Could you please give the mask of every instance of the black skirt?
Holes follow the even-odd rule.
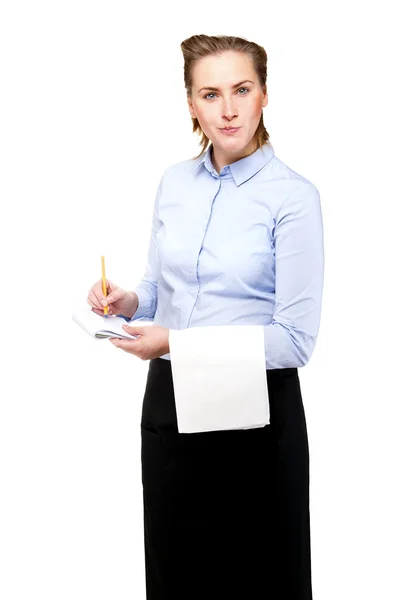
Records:
[[[306,423],[297,368],[266,370],[270,409],[270,423],[262,428],[192,433],[178,433],[171,366],[170,360],[157,358],[150,361],[142,411],[141,430],[142,445],[141,450],[144,520],[144,540],[147,600],[217,600],[238,598],[248,600],[312,600],[309,501],[309,456]]]

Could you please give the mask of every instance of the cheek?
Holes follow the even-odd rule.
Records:
[[[197,119],[198,117],[199,121],[205,124],[211,120],[212,116],[212,110],[202,108],[198,108],[196,111]]]
[[[259,118],[261,114],[263,109],[262,102],[262,98],[257,98],[254,102],[251,108],[251,116],[254,118]]]
[[[209,110],[197,110],[196,114],[200,125],[205,134],[210,134],[212,128],[215,121],[215,116],[212,115]]]

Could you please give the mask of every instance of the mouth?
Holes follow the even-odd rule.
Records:
[[[224,134],[228,135],[232,135],[237,132],[240,128],[241,127],[229,127],[227,128],[219,128],[220,131]]]

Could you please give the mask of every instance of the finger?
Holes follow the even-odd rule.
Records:
[[[99,309],[95,308],[92,307],[91,311],[101,316],[106,316],[104,312],[104,308]],[[110,308],[108,311],[108,315],[112,315],[113,313],[113,312]]]
[[[95,308],[100,309],[102,305],[101,304],[94,292],[93,289],[91,289],[88,294],[87,301],[90,306]]]
[[[101,305],[99,309],[97,300],[92,296],[94,295],[89,295],[88,299],[87,297],[87,302],[90,308],[94,313],[99,315],[104,316],[104,307],[102,306]],[[113,312],[110,308],[108,311],[108,315],[114,314],[113,313]]]
[[[134,354],[139,340],[126,340],[118,338],[113,338],[113,342],[115,346],[123,350]]]
[[[88,300],[91,304],[97,308],[102,308],[102,303],[101,301],[105,298],[104,297],[101,291],[101,286],[98,284],[101,282],[97,282],[89,291],[88,296]]]
[[[91,310],[97,314],[104,316],[104,306],[100,303],[98,301],[94,295],[90,294],[87,300],[88,305],[90,306]],[[113,311],[109,309],[107,314],[112,314]]]
[[[107,302],[102,290],[102,283],[101,281],[101,285],[98,286],[97,289],[93,289],[93,293],[94,293],[97,299],[100,306],[101,307],[107,306]]]
[[[91,289],[91,293],[94,297],[96,301],[95,305],[96,305],[97,308],[101,308],[105,306],[108,306],[110,300],[105,297],[102,291],[102,282],[100,281]],[[106,279],[107,291],[107,297],[108,295],[108,289],[110,285],[114,288],[116,287],[110,282],[111,281]]]

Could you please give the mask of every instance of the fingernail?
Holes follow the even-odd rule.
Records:
[[[111,296],[108,296],[108,301],[111,302],[115,299]]]
[[[107,302],[104,300],[101,301],[101,302],[103,306],[107,306]]]

